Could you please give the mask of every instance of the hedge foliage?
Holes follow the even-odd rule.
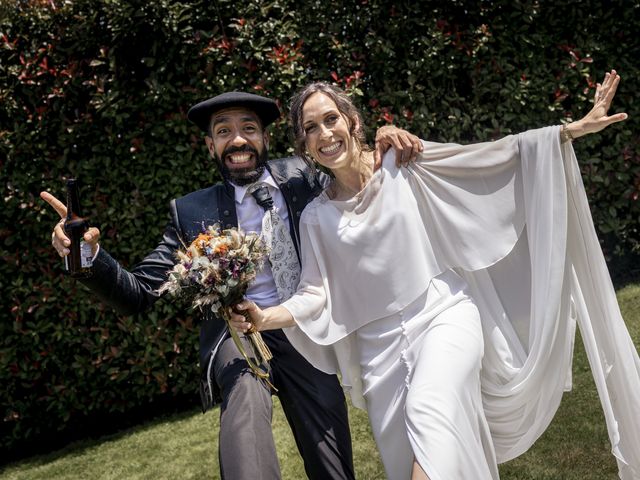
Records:
[[[166,222],[168,199],[211,184],[217,177],[197,129],[186,121],[186,110],[196,102],[227,90],[247,90],[280,99],[282,107],[296,88],[312,80],[329,80],[348,89],[364,109],[366,122],[372,128],[391,121],[431,140],[464,142],[491,139],[526,129],[577,119],[588,111],[596,83],[607,69],[617,68],[623,78],[613,109],[630,113],[628,122],[575,143],[597,226],[610,256],[640,250],[640,178],[638,81],[640,9],[636,2],[530,1],[436,1],[362,0],[350,2],[295,0],[179,0],[5,0],[0,7],[0,167],[4,189],[0,214],[1,285],[0,316],[1,451],[10,451],[52,431],[63,431],[93,416],[108,415],[191,394],[196,405],[197,324],[186,310],[169,302],[160,302],[148,314],[122,318],[93,300],[86,290],[62,275],[61,263],[48,242],[56,216],[37,196],[44,189],[63,196],[63,178],[77,175],[84,183],[82,202],[93,223],[102,229],[102,245],[126,265],[132,265],[154,247]],[[272,128],[273,156],[292,152],[284,119]]]

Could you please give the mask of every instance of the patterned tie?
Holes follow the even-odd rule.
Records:
[[[269,260],[276,286],[280,302],[283,302],[291,297],[296,291],[300,276],[300,267],[294,245],[288,228],[273,207],[274,203],[266,184],[258,183],[249,187],[248,192],[252,194],[256,201],[265,211],[262,221],[262,236],[269,249]]]

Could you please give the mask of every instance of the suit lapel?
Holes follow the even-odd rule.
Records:
[[[188,244],[208,226],[218,224],[221,228],[237,227],[237,217],[233,189],[231,185],[223,183],[193,193],[181,198],[176,201],[176,209],[183,240]]]

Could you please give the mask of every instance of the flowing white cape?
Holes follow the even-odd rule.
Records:
[[[322,207],[322,200],[309,205],[301,220],[303,271],[298,293],[283,305],[290,310],[299,325],[285,330],[292,344],[317,367],[329,373],[341,373],[344,384],[351,387],[354,404],[361,406],[358,361],[354,356],[353,331],[363,324],[397,311],[424,290],[424,281],[451,267],[466,279],[481,313],[485,342],[482,376],[483,404],[500,464],[525,452],[549,425],[559,405],[563,391],[571,388],[571,364],[576,321],[580,329],[606,420],[610,440],[622,480],[640,479],[640,359],[623,321],[601,249],[597,239],[574,151],[570,142],[560,145],[558,127],[547,127],[491,142],[468,145],[425,143],[423,153],[414,165],[386,175],[400,174],[410,186],[411,198],[383,198],[384,202],[406,202],[400,208],[417,211],[428,235],[427,254],[417,259],[400,242],[423,242],[419,230],[402,238],[404,228],[394,228],[383,208],[371,208],[361,234],[383,227],[369,251],[358,251],[364,261],[354,266],[344,239],[337,233],[345,219],[336,220],[336,209]],[[360,284],[378,288],[359,289]],[[347,252],[343,258],[335,252]]]

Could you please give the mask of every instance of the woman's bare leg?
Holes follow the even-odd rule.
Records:
[[[418,463],[414,458],[411,477],[411,480],[429,480],[429,478],[421,467]]]

